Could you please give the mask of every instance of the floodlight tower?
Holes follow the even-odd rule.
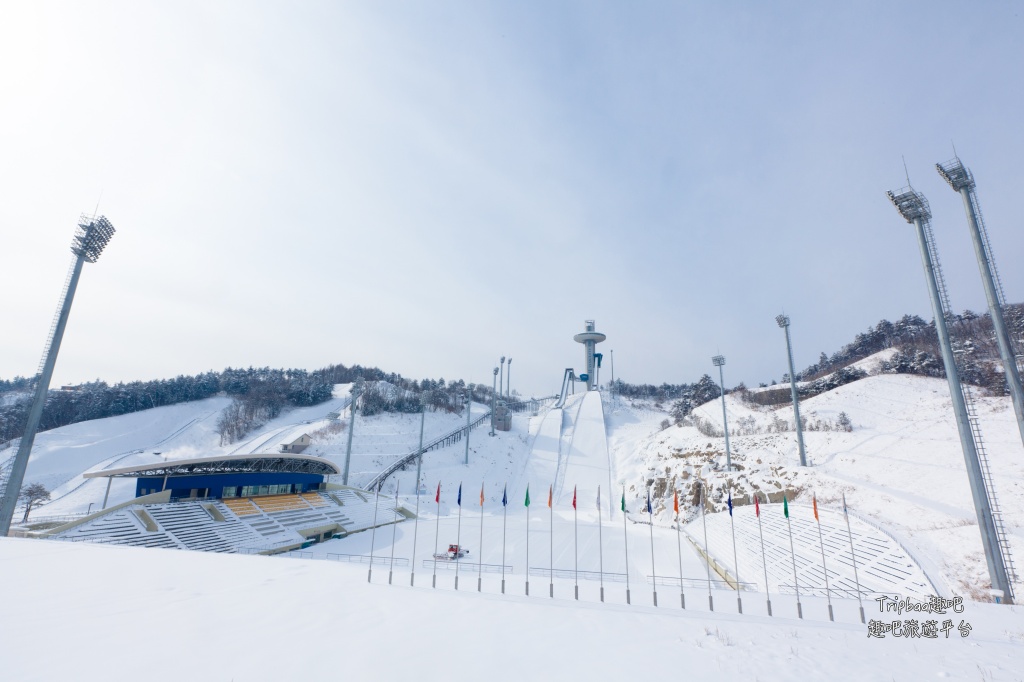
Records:
[[[500,373],[498,384],[498,391],[500,396],[503,396],[504,378],[504,367],[506,360],[505,355],[500,358],[501,375]]]
[[[105,216],[93,216],[81,215],[71,247],[74,258],[65,283],[58,311],[51,327],[44,354],[37,373],[36,390],[25,427],[0,504],[0,537],[6,537],[9,531],[14,511],[20,492],[34,440],[39,425],[56,361],[84,262],[95,263],[115,232],[115,228]]]
[[[798,442],[800,465],[807,466],[805,448],[802,433],[802,424],[799,412],[798,396],[795,377],[795,372],[791,347],[791,342],[789,330],[790,320],[786,314],[781,314],[776,317],[776,321],[779,327],[784,329],[787,346],[787,351],[792,398]]]
[[[724,373],[722,368],[725,363],[725,356],[717,355],[712,357],[713,365],[719,368],[720,374],[721,397],[722,401],[723,417],[723,427],[725,438],[725,442],[727,458],[727,470],[731,471],[731,454],[726,409],[724,382]]]
[[[952,188],[960,194],[964,204],[971,236],[995,334],[1021,437],[1024,443],[1024,395],[1013,342],[1008,331],[1003,314],[1005,297],[976,194],[976,186],[973,176],[957,158],[944,164],[936,164],[936,169]]]
[[[508,362],[508,372],[506,378],[506,397],[511,400],[510,386],[511,368],[511,364],[513,358],[509,357]]]
[[[491,422],[491,430],[489,434],[492,437],[496,435],[495,430],[496,425],[495,420],[496,400],[495,383],[498,377],[499,369],[500,368],[496,367],[493,369],[492,388],[492,397]]]
[[[1005,603],[1014,603],[1010,578],[1012,564],[999,516],[994,513],[995,502],[990,480],[986,480],[987,461],[975,441],[975,435],[980,436],[980,432],[970,419],[964,388],[961,384],[946,322],[948,299],[930,225],[931,214],[929,205],[925,197],[909,186],[897,192],[887,192],[889,198],[905,220],[915,226],[934,315],[936,330],[945,368],[955,418],[962,446],[969,481],[992,587],[1001,591]]]
[[[574,341],[584,344],[585,348],[585,365],[587,377],[586,382],[588,391],[593,389],[595,374],[595,345],[606,340],[606,335],[595,331],[595,320],[585,320],[585,332],[574,335]]]

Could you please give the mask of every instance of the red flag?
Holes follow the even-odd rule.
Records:
[[[484,485],[482,484],[480,496],[480,506],[483,507],[484,503],[485,496],[484,495]]]
[[[756,516],[759,517],[759,503],[758,498],[756,493],[754,493],[755,511]]]
[[[678,491],[674,491],[674,511],[678,516],[679,510]]]
[[[441,486],[439,481],[437,488],[437,490],[435,498],[435,503],[439,503],[440,492]]]
[[[547,505],[550,509],[552,506],[552,486],[549,485],[549,495]]]
[[[572,504],[574,511],[577,507],[576,502],[576,488],[574,485],[574,494],[572,502]]]
[[[818,511],[816,499],[816,496],[812,496],[813,504],[813,510],[816,521],[819,521]]]

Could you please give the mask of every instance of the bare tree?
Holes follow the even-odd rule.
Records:
[[[25,513],[22,519],[22,523],[27,522],[29,515],[34,504],[38,502],[44,502],[50,500],[50,493],[41,483],[34,483],[24,487],[20,493],[19,500],[23,501],[26,505]]]

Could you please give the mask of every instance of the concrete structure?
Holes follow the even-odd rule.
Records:
[[[606,335],[595,331],[595,320],[585,320],[585,332],[574,335],[574,341],[583,344],[585,348],[585,363],[587,390],[593,390],[595,382],[596,365],[595,356],[595,345],[606,340]]]
[[[283,453],[302,453],[311,443],[311,437],[307,434],[304,433],[298,438],[291,442],[282,444],[279,450]]]
[[[493,420],[495,429],[499,431],[510,431],[512,419],[512,412],[505,400],[497,401],[495,408]]]

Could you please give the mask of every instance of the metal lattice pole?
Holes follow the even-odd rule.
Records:
[[[720,371],[720,378],[721,396],[723,416],[723,427],[727,458],[727,470],[731,471],[731,452],[728,427],[724,383],[724,378],[723,367],[725,363],[725,359],[722,355],[717,355],[712,358],[714,366],[718,367]]]
[[[95,263],[114,234],[115,229],[105,216],[90,217],[82,215],[70,249],[75,256],[68,275],[57,314],[52,325],[37,377],[35,393],[18,449],[10,469],[5,489],[0,500],[0,537],[6,537],[9,532],[14,512],[20,493],[34,441],[40,423],[55,365],[84,262]]]
[[[802,424],[799,411],[799,406],[798,393],[796,385],[795,373],[789,328],[790,324],[790,320],[787,315],[781,314],[776,317],[777,325],[784,329],[785,333],[792,398],[798,443],[800,463],[801,466],[807,466],[805,449],[802,432]]]

